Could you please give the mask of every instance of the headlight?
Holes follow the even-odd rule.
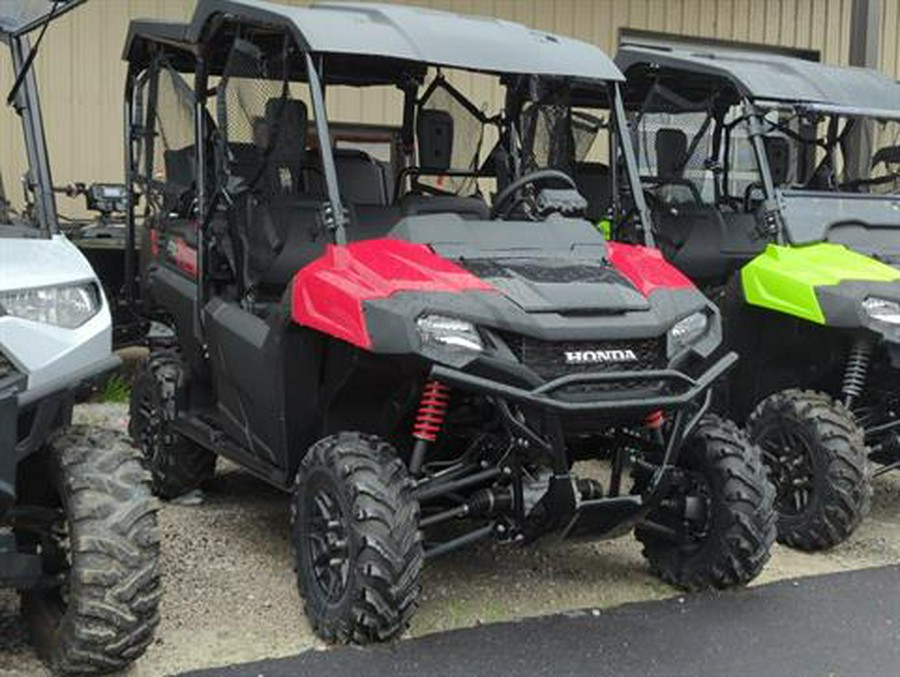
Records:
[[[705,334],[708,328],[709,322],[708,316],[702,312],[695,312],[675,324],[669,331],[669,336],[676,351],[680,350],[693,344]]]
[[[90,282],[74,285],[0,292],[0,307],[9,315],[26,320],[53,325],[69,329],[73,329],[82,325],[99,312],[101,306],[100,295],[96,284]]]
[[[425,315],[416,320],[416,325],[422,344],[423,350],[434,349],[456,351],[470,353],[474,352],[479,353],[485,348],[474,324],[454,317],[446,317],[442,315]]]
[[[891,300],[874,297],[869,297],[863,301],[862,306],[869,317],[875,320],[890,324],[900,324],[900,303]]]

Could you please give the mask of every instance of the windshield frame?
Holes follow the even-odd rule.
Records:
[[[48,152],[47,148],[40,99],[34,67],[27,69],[12,105],[21,121],[28,171],[26,175],[32,180],[26,191],[33,197],[33,202],[25,204],[25,218],[20,223],[0,224],[0,228],[8,225],[21,226],[25,223],[47,237],[60,232]],[[27,62],[33,48],[27,33],[5,34],[3,42],[10,49],[13,77],[19,74]],[[3,194],[4,200],[8,206],[8,201]]]
[[[754,148],[758,166],[763,179],[766,208],[776,216],[772,221],[777,243],[802,244],[826,241],[832,227],[852,222],[868,227],[900,227],[900,215],[896,212],[900,204],[900,194],[863,193],[837,190],[821,190],[779,187],[774,184],[768,157],[763,142],[766,124],[763,117],[774,110],[798,113],[813,112],[832,117],[867,117],[875,121],[900,121],[900,110],[890,111],[861,107],[832,106],[825,104],[811,104],[791,102],[753,101],[746,98],[744,105],[747,124],[756,127]],[[845,205],[852,208],[852,216],[831,223],[824,215],[835,211],[843,213]]]

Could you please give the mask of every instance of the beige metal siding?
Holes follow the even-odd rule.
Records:
[[[881,69],[896,79],[900,81],[900,0],[882,0],[882,32],[880,38],[880,59]]]
[[[124,67],[120,57],[129,17],[187,20],[194,6],[193,0],[90,0],[86,6],[65,17],[49,31],[37,70],[42,91],[48,140],[56,182],[119,180],[122,174],[121,98]],[[493,15],[594,42],[610,53],[614,51],[619,27],[627,27],[821,50],[825,61],[842,64],[847,62],[851,0],[417,0],[410,3],[459,12]],[[382,93],[369,97],[354,93],[329,98],[331,111],[341,118],[357,119],[364,117],[374,122],[395,120],[395,103]],[[900,74],[900,51],[897,37],[900,26],[900,0],[884,0],[882,63],[889,73]],[[0,163],[10,193],[16,190],[9,159],[15,151],[19,130],[8,128],[9,115],[1,116]],[[487,102],[487,91],[472,77],[463,83],[478,103]],[[7,92],[11,78],[7,53],[0,64],[0,91]]]

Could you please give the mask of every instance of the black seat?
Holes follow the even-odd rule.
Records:
[[[364,152],[356,149],[333,149],[335,169],[342,198],[348,205],[385,206],[390,203],[391,198],[389,170],[384,163],[380,163]],[[317,162],[315,165],[307,164],[305,173],[309,191],[325,193],[325,179]]]
[[[575,180],[579,193],[587,200],[588,204],[586,215],[589,220],[596,222],[607,217],[612,204],[612,179],[610,167],[602,163],[586,162],[576,164]]]
[[[265,249],[256,257],[251,256],[251,262],[258,258],[262,268],[256,271],[255,289],[261,297],[279,297],[296,272],[322,254],[328,238],[320,227],[320,215],[325,197],[302,195],[276,197],[255,205],[251,227],[263,229],[270,228],[279,234],[283,245],[273,252],[265,242],[261,244]]]
[[[303,166],[306,159],[306,138],[308,115],[306,104],[301,100],[279,98],[268,100],[265,109],[264,123],[255,129],[258,147],[264,149],[265,173],[263,178],[262,191],[268,195],[285,194],[296,194],[304,190],[303,173]]]
[[[365,152],[354,149],[336,149],[334,153],[337,177],[342,197],[347,201],[355,205],[384,206],[389,205],[391,197],[389,193],[383,167]]]
[[[657,176],[665,180],[681,179],[684,171],[688,145],[687,135],[682,130],[675,128],[663,128],[658,131],[655,138],[655,146],[657,170]]]
[[[784,136],[769,136],[764,138],[764,146],[774,186],[782,186],[788,183],[791,168],[790,157],[790,143]]]

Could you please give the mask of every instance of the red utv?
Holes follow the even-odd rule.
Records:
[[[684,589],[744,584],[760,573],[774,538],[773,495],[755,450],[732,423],[707,414],[712,384],[737,358],[708,359],[721,341],[717,309],[653,249],[605,242],[600,225],[583,217],[592,205],[609,219],[640,224],[645,213],[631,148],[622,142],[621,74],[600,49],[507,22],[411,8],[342,4],[297,8],[259,2],[204,0],[188,25],[133,22],[126,48],[130,241],[141,225],[139,270],[144,308],[154,318],[150,358],[133,391],[131,428],[163,497],[176,497],[211,478],[218,454],[292,494],[292,533],[299,587],[315,630],[328,640],[364,642],[392,638],[405,628],[416,605],[422,562],[485,538],[518,545],[555,531],[567,538],[600,539],[635,531],[655,573]],[[608,461],[605,481],[574,475],[573,464],[582,458]],[[395,123],[377,127],[349,117],[375,106]],[[464,94],[461,81],[491,97],[486,105]]]

